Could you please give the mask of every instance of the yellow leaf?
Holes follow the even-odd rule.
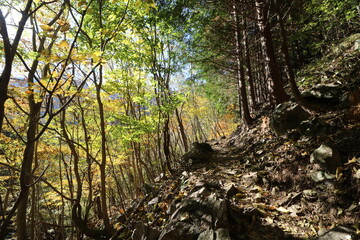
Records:
[[[27,90],[25,93],[28,95],[32,95],[33,93],[33,91],[31,90]]]
[[[46,25],[40,25],[40,26],[44,31],[49,32],[54,31],[54,28],[50,26],[45,24]]]
[[[60,48],[66,49],[69,48],[69,45],[67,41],[66,40],[62,40],[59,44],[56,45]]]
[[[354,157],[346,163],[345,164],[345,165],[349,165],[353,163],[357,163],[358,161],[358,159]]]
[[[57,71],[53,71],[52,74],[51,74],[53,78],[55,78],[59,77],[59,73]]]
[[[82,61],[86,60],[86,56],[84,55],[77,54],[72,56],[71,55],[71,59],[75,61]]]
[[[60,30],[61,32],[65,32],[69,30],[70,29],[70,25],[71,24],[67,23],[61,27]]]
[[[99,62],[101,59],[102,51],[97,51],[93,53],[92,53],[91,57],[92,57],[94,62]]]
[[[342,167],[338,167],[336,170],[336,178],[338,182],[343,176],[343,173],[342,172],[343,168]]]
[[[60,26],[62,26],[66,24],[66,21],[60,19],[56,21]]]
[[[62,58],[58,55],[50,55],[49,58],[50,59],[56,62],[57,61],[61,60]]]

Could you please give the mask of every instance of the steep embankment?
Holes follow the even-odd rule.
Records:
[[[338,45],[326,56],[303,69],[299,76],[302,82],[303,96],[313,104],[311,114],[306,114],[306,119],[296,126],[291,125],[280,138],[270,129],[269,123],[274,114],[266,111],[258,117],[255,124],[247,129],[240,127],[229,137],[204,143],[195,143],[193,149],[183,157],[185,166],[169,178],[159,177],[156,183],[144,186],[144,198],[133,202],[133,206],[118,218],[118,231],[116,236],[120,239],[172,240],[177,239],[195,240],[226,239],[358,239],[360,231],[360,126],[358,122],[360,101],[359,80],[360,35],[356,34],[346,39]],[[286,115],[279,113],[280,118]],[[289,118],[295,119],[296,115]]]
[[[327,173],[322,177],[319,165],[310,163],[310,154],[318,145],[319,139],[305,139],[295,142],[276,137],[267,126],[267,117],[259,120],[258,125],[248,130],[236,132],[229,138],[210,142],[214,150],[211,160],[200,162],[181,170],[174,176],[168,179],[158,179],[159,182],[147,187],[147,194],[144,199],[137,201],[128,213],[128,222],[119,231],[123,238],[142,239],[307,239],[315,237],[338,225],[345,226],[354,236],[360,219],[359,196],[360,161],[353,159],[344,165],[341,173],[334,175]],[[354,126],[350,131],[360,133],[360,126]]]

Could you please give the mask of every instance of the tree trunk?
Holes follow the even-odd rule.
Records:
[[[189,150],[188,144],[188,140],[186,135],[183,123],[179,112],[177,108],[176,109],[175,111],[177,119],[180,132],[182,139],[182,140],[184,147],[185,152],[188,152]]]
[[[17,227],[16,234],[18,240],[27,240],[27,211],[29,192],[29,186],[31,185],[32,175],[32,166],[34,157],[35,147],[35,140],[37,128],[38,121],[38,117],[40,112],[41,103],[35,103],[33,94],[29,96],[30,111],[29,118],[29,124],[27,134],[27,142],[25,148],[20,175],[20,182],[21,192],[23,192],[23,196],[20,200],[19,206],[18,207],[16,221],[17,219]]]
[[[0,76],[0,133],[1,135],[5,113],[5,103],[8,98],[8,85],[9,85],[14,57],[18,47],[22,34],[24,30],[24,27],[30,15],[29,14],[33,1],[34,0],[28,0],[26,4],[25,9],[20,13],[22,14],[16,34],[13,43],[11,44],[9,39],[6,21],[1,10],[0,11],[0,35],[2,36],[4,53],[5,55],[5,65],[3,71]]]
[[[305,103],[304,102],[295,80],[295,76],[292,65],[291,64],[290,57],[288,49],[288,41],[287,34],[286,30],[284,26],[283,16],[280,9],[279,3],[277,0],[276,5],[276,10],[280,27],[280,31],[282,39],[282,42],[281,49],[283,53],[288,75],[289,81],[291,88],[293,94],[296,100],[301,104]]]
[[[112,230],[109,219],[108,212],[106,193],[106,163],[107,159],[106,148],[106,135],[105,124],[106,126],[105,120],[104,109],[103,104],[101,98],[101,90],[103,78],[103,74],[102,72],[103,68],[102,64],[99,69],[99,83],[95,83],[96,85],[96,97],[99,109],[100,121],[101,144],[101,158],[100,171],[100,175],[101,195],[100,193],[101,201],[101,205],[103,213],[103,218],[105,229],[106,231],[111,232]]]
[[[250,114],[247,97],[244,68],[243,59],[243,52],[241,34],[241,27],[240,20],[239,16],[240,12],[236,3],[236,1],[233,6],[234,11],[235,29],[235,37],[236,49],[237,71],[237,78],[239,97],[239,106],[242,111],[242,114],[241,114],[244,124],[248,126],[252,124],[253,120],[250,115]]]
[[[255,91],[254,80],[252,72],[252,68],[250,56],[250,50],[248,38],[247,27],[247,23],[245,14],[243,12],[243,24],[244,22],[243,31],[244,44],[245,52],[245,64],[246,64],[248,80],[249,84],[249,88],[251,103],[252,108],[255,112],[256,108],[256,100]]]
[[[274,47],[272,38],[270,22],[268,18],[269,4],[269,0],[256,0],[256,4],[257,22],[260,32],[261,37],[260,38],[261,44],[263,51],[266,68],[265,72],[271,94],[276,104],[278,104],[287,101],[289,98],[285,91],[283,81],[277,61]]]

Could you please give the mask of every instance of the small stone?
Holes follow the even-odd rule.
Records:
[[[207,230],[203,232],[202,232],[197,239],[198,240],[215,240],[214,235],[214,234],[213,230]]]
[[[154,197],[156,198],[151,199],[148,203],[149,206],[157,204],[159,201],[159,197]]]
[[[324,172],[320,171],[317,171],[315,172],[310,173],[310,175],[313,181],[317,183],[320,182],[322,182],[324,179],[325,181]]]
[[[353,230],[347,227],[343,226],[338,226],[328,231],[324,234],[319,237],[318,240],[352,240],[356,239],[355,236],[355,234]]]
[[[263,200],[262,194],[261,193],[257,193],[254,197],[255,202],[259,203],[260,202]]]
[[[219,240],[231,240],[229,230],[224,228],[220,228],[216,230],[215,233],[216,238],[214,239]]]
[[[315,200],[319,197],[317,197],[317,192],[315,190],[309,189],[305,189],[307,190],[303,190],[303,195],[306,200],[311,201]]]
[[[310,156],[310,162],[313,163],[318,163],[322,165],[325,169],[332,173],[335,173],[337,168],[341,166],[342,165],[341,160],[340,153],[333,147],[328,146],[324,144],[323,144],[313,152]]]

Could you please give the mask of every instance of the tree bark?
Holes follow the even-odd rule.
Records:
[[[243,57],[243,49],[241,35],[241,27],[240,18],[239,16],[240,12],[236,3],[235,1],[233,7],[234,12],[235,28],[235,43],[236,47],[237,73],[237,78],[239,97],[239,106],[242,110],[242,114],[241,114],[244,124],[248,126],[252,124],[253,120],[250,115],[246,89],[245,77]]]
[[[281,49],[284,56],[285,64],[286,64],[288,79],[289,77],[289,82],[291,87],[292,93],[297,101],[301,104],[304,104],[304,102],[295,80],[295,76],[293,68],[291,64],[290,55],[288,49],[288,42],[287,33],[285,28],[283,19],[284,17],[281,11],[278,0],[277,2],[276,0],[276,11],[278,18],[282,40]]]
[[[99,109],[100,121],[101,144],[101,158],[100,171],[100,175],[101,195],[100,193],[101,201],[101,205],[103,213],[103,218],[105,229],[106,230],[110,232],[112,231],[112,227],[110,223],[108,212],[106,193],[106,167],[107,163],[106,144],[106,134],[105,125],[106,127],[105,119],[104,108],[101,97],[101,90],[103,79],[103,67],[104,66],[100,65],[99,72],[99,82],[94,84],[96,84],[96,97]]]
[[[261,37],[260,38],[261,44],[263,51],[266,69],[265,72],[271,94],[271,96],[277,105],[278,104],[287,101],[289,98],[285,91],[283,81],[277,61],[273,41],[271,31],[271,27],[270,22],[268,18],[269,8],[269,0],[255,0],[257,17],[257,22]],[[273,103],[272,98],[271,101]]]
[[[29,97],[30,111],[29,117],[30,119],[27,134],[27,142],[25,148],[20,175],[20,182],[21,192],[23,192],[23,196],[19,204],[17,212],[17,228],[16,232],[18,240],[27,240],[27,211],[29,192],[29,188],[31,184],[32,174],[32,166],[34,157],[35,147],[35,140],[37,128],[38,120],[39,112],[40,114],[41,103],[36,103],[34,99],[34,95],[32,93]]]
[[[184,147],[185,152],[188,152],[189,150],[188,144],[188,140],[186,135],[183,123],[179,112],[177,108],[176,109],[175,111],[177,119],[179,128],[180,129],[180,133],[182,138],[182,140]]]
[[[8,87],[10,80],[12,69],[13,62],[22,34],[24,30],[24,27],[30,15],[30,11],[33,0],[28,0],[25,8],[22,12],[21,10],[22,16],[20,20],[19,24],[13,43],[10,43],[10,40],[8,34],[5,17],[0,9],[0,33],[2,37],[5,56],[5,65],[3,70],[0,76],[0,133],[1,135],[5,113],[5,103],[8,98]]]

